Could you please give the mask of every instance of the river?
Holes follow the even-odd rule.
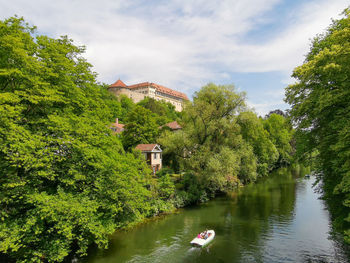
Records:
[[[82,262],[93,263],[146,262],[160,262],[164,263],[181,262],[269,262],[348,262],[349,251],[331,236],[330,217],[323,201],[319,199],[320,195],[313,186],[316,177],[304,178],[297,178],[306,171],[290,169],[277,170],[273,175],[257,183],[242,188],[224,197],[220,197],[201,205],[179,210],[178,213],[167,215],[140,225],[128,231],[118,231],[113,235],[109,249],[104,251],[96,249],[89,250],[89,256]],[[216,233],[215,239],[206,248],[192,248],[189,243],[197,233],[206,229],[214,229]]]

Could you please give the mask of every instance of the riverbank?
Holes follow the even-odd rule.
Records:
[[[274,172],[272,176],[261,180],[257,183],[238,189],[228,196],[222,196],[197,206],[192,206],[179,210],[179,212],[146,222],[128,230],[119,230],[112,236],[110,248],[106,251],[94,249],[90,249],[88,257],[80,261],[86,263],[139,262],[253,262],[338,262],[343,263],[347,262],[347,249],[330,236],[330,218],[323,201],[319,199],[320,195],[314,191],[313,184],[316,178],[305,179],[296,176],[296,170],[284,168]],[[205,228],[215,229],[216,235],[214,242],[206,249],[192,249],[189,244],[195,234]]]

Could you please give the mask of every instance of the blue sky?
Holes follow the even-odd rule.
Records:
[[[0,19],[4,19],[14,15],[22,16],[30,23],[37,26],[39,33],[55,37],[67,35],[79,45],[85,45],[87,49],[85,56],[99,75],[98,80],[105,83],[113,83],[120,77],[127,85],[145,81],[154,82],[185,93],[190,97],[204,85],[210,82],[218,84],[234,84],[238,90],[247,92],[248,103],[258,114],[263,115],[274,109],[285,109],[289,107],[283,101],[285,87],[295,81],[290,76],[294,68],[302,63],[310,45],[310,41],[315,35],[324,31],[331,22],[331,18],[339,18],[342,11],[350,4],[346,0],[297,0],[293,1],[271,0],[174,0],[170,1],[114,0],[89,1],[75,0],[50,1],[44,0],[15,0],[9,1],[1,0]]]

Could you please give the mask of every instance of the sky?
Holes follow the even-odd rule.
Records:
[[[32,25],[37,26],[39,34],[44,34],[56,38],[65,35],[74,40],[74,44],[86,46],[85,58],[92,64],[100,82],[111,84],[120,79],[128,85],[144,82],[153,82],[185,93],[191,99],[196,91],[210,82],[220,85],[232,84],[240,91],[246,92],[248,105],[257,113],[262,116],[275,109],[287,109],[288,105],[284,103],[284,88],[295,82],[291,75],[295,67],[302,64],[306,55],[310,48],[311,40],[318,34],[323,33],[333,20],[340,18],[342,12],[350,3],[345,0],[187,0],[101,0],[97,1],[87,0],[62,0],[58,1],[36,0],[0,0],[0,20],[16,15],[21,16]]]

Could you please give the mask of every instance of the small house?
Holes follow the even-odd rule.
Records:
[[[174,122],[171,122],[159,127],[159,128],[163,128],[166,127],[170,129],[172,131],[177,131],[182,129],[182,126],[177,123],[177,121],[172,121]]]
[[[135,148],[141,151],[145,158],[145,159],[150,166],[154,173],[158,171],[162,168],[162,151],[159,145],[157,144],[140,144],[135,147]]]
[[[122,132],[123,130],[124,132],[124,126],[126,125],[119,123],[119,121],[117,117],[115,123],[113,123],[110,125],[110,129],[112,130],[114,134],[118,134]]]

